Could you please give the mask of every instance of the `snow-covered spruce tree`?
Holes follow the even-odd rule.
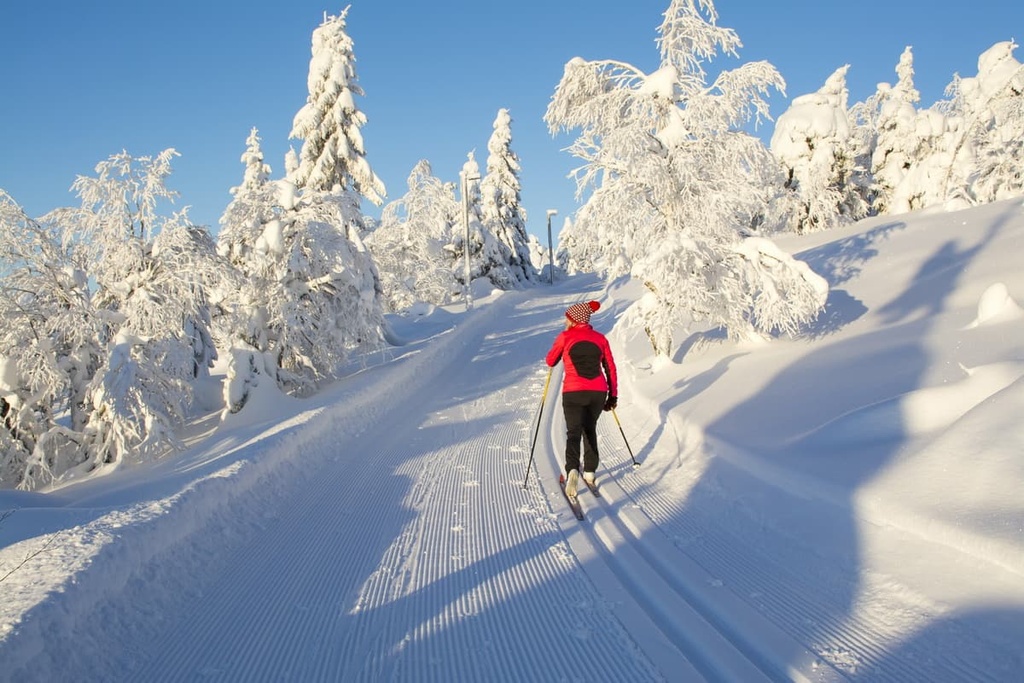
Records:
[[[903,143],[909,162],[904,173],[893,187],[884,208],[888,215],[903,213],[945,203],[944,180],[951,169],[952,153],[957,133],[963,123],[958,116],[949,116],[943,112],[943,102],[930,108],[918,111],[912,127]]]
[[[383,184],[369,166],[360,129],[367,121],[366,116],[356,107],[355,97],[364,94],[357,81],[353,41],[346,32],[347,7],[337,16],[325,17],[323,23],[313,32],[311,57],[307,84],[309,93],[307,101],[294,118],[290,137],[303,140],[298,167],[292,180],[297,187],[310,191],[332,191],[336,183],[354,191],[377,205],[381,205],[386,192]]]
[[[953,209],[1024,194],[1024,175],[1021,171],[1024,158],[1024,68],[1011,54],[1016,46],[1011,40],[995,44],[978,58],[978,76],[965,78],[956,75],[946,90],[947,99],[918,114],[910,140],[912,162],[902,180],[893,190],[890,213],[898,213],[938,205]]]
[[[703,63],[720,51],[733,56],[741,43],[734,31],[716,26],[717,14],[712,2],[703,0],[672,0],[660,28],[661,68],[650,74],[623,62],[570,60],[544,117],[551,131],[580,128],[581,134],[570,150],[584,162],[577,174],[579,192],[594,188],[578,215],[575,229],[610,276],[627,272],[644,283],[648,292],[623,318],[624,325],[645,331],[657,355],[670,355],[678,328],[697,321],[726,329],[731,338],[745,336],[752,332],[789,331],[816,316],[825,303],[824,281],[762,239],[745,239],[742,234],[762,219],[766,209],[762,187],[782,181],[779,167],[761,141],[739,129],[749,119],[767,116],[767,90],[785,86],[775,67],[761,61],[722,72],[708,85]]]
[[[444,183],[433,175],[428,160],[420,160],[413,169],[408,179],[408,192],[401,198],[383,207],[380,225],[367,238],[366,243],[373,255],[380,277],[387,307],[394,312],[402,311],[419,302],[441,305],[451,303],[461,289],[454,276],[453,255],[444,248],[452,242],[458,223],[459,208],[452,185]]]
[[[1010,40],[994,44],[979,57],[977,77],[955,79],[946,92],[953,97],[947,105],[949,114],[961,120],[964,124],[957,130],[951,152],[952,158],[942,183],[946,201],[964,198],[969,204],[984,203],[1024,194],[1024,66],[1012,56],[1017,44]]]
[[[529,251],[531,263],[539,278],[544,280],[546,275],[545,270],[549,263],[549,252],[547,246],[541,242],[535,235],[529,234],[527,240],[527,247]]]
[[[595,239],[596,235],[583,229],[587,227],[586,222],[581,227],[579,223],[574,223],[571,217],[566,216],[558,236],[555,257],[555,268],[570,275],[581,273],[602,272],[610,272],[604,261],[604,250],[600,249]],[[617,268],[616,274],[626,272],[626,268]]]
[[[294,206],[283,213],[281,220],[281,241],[288,253],[287,265],[280,280],[288,292],[282,312],[284,322],[279,367],[290,375],[286,384],[293,386],[310,377],[329,379],[337,376],[341,364],[353,351],[375,349],[384,342],[387,332],[381,303],[383,295],[377,270],[369,250],[360,237],[362,218],[358,196],[335,185],[334,192],[303,192]]]
[[[379,345],[384,332],[378,276],[369,253],[358,236],[359,201],[338,185],[334,192],[299,192],[289,181],[277,179],[249,189],[239,188],[221,221],[218,250],[241,275],[241,284],[232,302],[234,324],[225,394],[226,410],[240,412],[264,377],[269,377],[279,390],[295,395],[310,395],[322,381],[335,377],[340,365],[352,350]]]
[[[914,84],[913,56],[911,47],[907,46],[901,55],[895,70],[897,77],[897,84],[880,83],[874,96],[864,103],[859,103],[851,108],[851,116],[858,131],[864,131],[863,138],[870,151],[869,165],[872,181],[871,210],[878,214],[891,213],[893,192],[906,176],[915,159],[917,143],[918,104],[921,96]]]
[[[286,159],[287,179],[269,182],[238,194],[224,215],[219,248],[249,281],[238,303],[242,332],[233,347],[225,391],[228,411],[241,410],[261,376],[272,376],[279,389],[294,395],[309,395],[324,381],[336,377],[342,363],[353,350],[380,345],[386,332],[381,305],[381,287],[373,261],[361,238],[365,225],[360,209],[360,195],[379,205],[383,200],[385,188],[367,163],[360,128],[367,120],[356,106],[354,97],[363,93],[356,81],[353,43],[345,31],[347,8],[337,17],[327,17],[313,33],[307,101],[294,118],[291,137],[304,141],[296,164],[292,154]]]
[[[536,236],[530,234],[528,238],[528,245],[531,256],[531,262],[538,275],[539,281],[546,283],[564,278],[565,274],[564,263],[560,260],[563,254],[556,249],[549,249],[546,242],[542,243]],[[552,266],[554,270],[552,276]]]
[[[464,164],[460,176],[462,191],[466,193],[462,200],[459,226],[446,250],[455,258],[453,270],[455,277],[462,285],[466,285],[465,258],[467,223],[469,239],[469,283],[479,278],[487,277],[494,286],[500,288],[510,281],[507,263],[500,244],[485,224],[483,216],[479,166],[472,151],[467,154],[467,160]]]
[[[296,177],[300,166],[299,156],[293,147],[289,147],[288,151],[285,155],[284,163],[285,173],[285,179],[292,183],[294,185],[296,181]]]
[[[229,190],[233,197],[221,218],[217,244],[218,254],[227,260],[235,277],[234,286],[223,292],[222,315],[215,319],[219,346],[227,350],[228,372],[224,388],[225,410],[230,413],[241,411],[264,377],[268,378],[266,388],[278,389],[277,363],[270,346],[277,338],[274,326],[283,324],[278,316],[272,319],[271,312],[286,293],[276,275],[281,260],[281,246],[273,241],[279,231],[279,222],[285,206],[294,204],[295,187],[285,181],[273,182],[269,180],[271,169],[265,162],[258,133],[254,127],[251,132],[240,160],[245,167],[242,184]],[[283,191],[286,197],[283,202],[279,197]]]
[[[486,174],[480,185],[482,217],[487,230],[496,238],[506,266],[492,270],[491,281],[501,289],[510,289],[535,280],[537,275],[531,262],[526,227],[526,215],[521,203],[519,175],[520,167],[518,157],[511,148],[511,117],[507,109],[498,110],[489,142]]]
[[[791,218],[789,228],[800,234],[827,229],[842,223],[855,221],[866,216],[868,208],[866,182],[862,181],[866,169],[859,169],[856,164],[859,155],[858,140],[853,134],[847,112],[848,91],[846,85],[847,65],[836,70],[818,92],[794,98],[789,109],[779,116],[771,141],[771,151],[782,164],[787,174],[785,188],[795,195],[798,210]]]
[[[264,187],[270,178],[271,168],[265,161],[258,129],[253,126],[246,141],[246,149],[242,156],[241,161],[245,167],[242,184],[231,190],[232,196],[258,190]]]

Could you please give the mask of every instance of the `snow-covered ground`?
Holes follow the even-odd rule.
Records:
[[[569,303],[600,296],[594,326],[607,331],[640,290],[633,282],[605,286],[592,276],[477,300],[473,311],[435,309],[395,323],[409,343],[360,362],[359,370],[313,400],[268,400],[219,425],[213,416],[197,422],[190,450],[41,495],[0,491],[0,675],[3,681],[318,680],[781,680],[1020,681],[1024,676],[1024,422],[1024,205],[1017,199],[967,211],[871,219],[841,231],[782,241],[833,285],[827,309],[807,339],[735,344],[713,335],[691,335],[673,360],[650,359],[645,340],[610,334],[623,379],[618,414],[638,469],[611,414],[600,421],[602,500],[583,492],[584,523],[570,515],[556,483],[563,442],[556,370],[538,423],[547,370],[542,361]],[[531,440],[540,431],[528,479]]]

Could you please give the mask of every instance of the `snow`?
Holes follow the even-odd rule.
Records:
[[[644,78],[638,89],[639,93],[661,98],[675,102],[679,95],[679,75],[674,65],[668,64],[656,70]]]
[[[672,358],[655,360],[644,337],[612,328],[643,288],[625,277],[607,285],[586,274],[516,292],[475,291],[473,308],[427,306],[389,320],[404,345],[353,360],[349,375],[312,399],[260,396],[238,416],[197,415],[183,451],[44,493],[0,491],[0,681],[107,680],[809,680],[1017,681],[1024,662],[1024,338],[1023,205],[1019,198],[963,211],[876,218],[778,243],[830,282],[827,309],[803,338],[735,343],[714,332],[691,332]],[[568,305],[590,297],[603,303],[591,322],[609,335],[620,371],[619,426],[609,414],[600,419],[602,501],[581,493],[587,520],[576,522],[556,486],[563,441],[556,371],[541,411],[547,370],[542,361]]]

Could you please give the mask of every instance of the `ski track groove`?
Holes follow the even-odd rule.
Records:
[[[289,639],[292,644],[315,642],[317,638],[318,612],[326,606],[339,604],[345,587],[333,583],[327,573],[318,578],[304,575],[303,570],[311,555],[330,550],[325,546],[307,546],[309,552],[267,554],[266,547],[289,547],[289,540],[310,532],[313,538],[323,538],[331,534],[336,521],[334,517],[303,514],[312,499],[318,509],[331,508],[329,501],[338,498],[344,499],[350,491],[342,488],[341,493],[333,486],[344,483],[344,477],[320,477],[314,489],[306,489],[303,507],[296,506],[278,520],[275,531],[259,544],[252,544],[234,558],[232,565],[239,568],[239,573],[225,578],[208,592],[215,594],[212,603],[217,609],[196,609],[188,621],[188,629],[200,632],[216,633],[218,623],[229,621],[247,625],[248,641],[271,642],[280,622],[280,616],[297,610],[305,614],[306,618],[293,617],[288,622],[291,629]],[[245,658],[236,660],[238,680],[256,680],[260,678],[286,678],[294,675],[293,665],[300,665],[308,653],[304,649],[295,655],[300,661],[294,664],[285,658],[292,648],[277,656],[270,651],[252,652]],[[196,658],[192,639],[181,639],[149,667],[138,673],[143,680],[182,680],[188,677],[187,672],[178,670],[184,677],[175,677],[176,664]],[[269,575],[277,578],[260,593],[260,600],[246,601],[244,590],[264,584],[260,577]],[[302,598],[311,595],[323,596],[318,607],[307,606]],[[354,574],[344,563],[336,575],[345,576]],[[345,559],[345,554],[331,554],[332,561]],[[201,650],[208,657],[215,659],[213,653]],[[240,606],[243,614],[235,612]]]
[[[732,635],[720,629],[688,594],[678,589],[678,584],[638,549],[646,540],[626,529],[614,517],[622,512],[609,514],[610,507],[606,487],[602,487],[602,497],[600,501],[586,491],[581,493],[586,519],[578,524],[621,587],[649,618],[651,623],[694,669],[688,676],[718,680],[741,681],[769,680],[778,671],[755,658],[751,658],[739,643],[731,639]],[[559,416],[551,415],[546,428],[550,451],[560,452],[564,436],[564,423]],[[599,444],[610,444],[607,434],[601,434]]]
[[[776,568],[773,561],[759,554],[755,556],[746,545],[747,552],[735,552],[731,546],[735,539],[723,540],[728,531],[708,533],[708,526],[692,522],[693,514],[656,503],[651,495],[640,496],[642,509],[655,511],[654,522],[666,530],[678,529],[684,531],[687,538],[695,538],[699,541],[679,549],[711,575],[728,584],[741,599],[743,595],[758,595],[762,604],[772,603],[770,614],[790,632],[800,635],[804,643],[817,641],[814,631],[806,629],[808,622],[825,623],[836,629],[842,628],[842,623],[829,616],[830,612],[818,607],[821,599],[808,599],[795,582],[779,588],[781,581],[745,580],[753,576],[759,575],[782,579],[775,571],[766,571],[766,567]],[[842,642],[849,647],[850,638],[858,639],[856,631]],[[763,612],[763,608],[753,605],[757,611]],[[865,641],[862,646],[871,646]],[[698,549],[704,551],[697,556]]]
[[[754,675],[763,675],[776,679],[786,678],[786,666],[791,661],[775,662],[757,649],[757,640],[768,640],[770,636],[762,631],[754,638],[749,640],[725,619],[720,618],[716,613],[716,608],[708,604],[716,599],[722,600],[721,590],[710,598],[701,597],[688,582],[679,576],[684,573],[689,574],[682,559],[678,557],[678,550],[668,553],[656,543],[654,535],[660,533],[657,529],[644,529],[632,522],[630,510],[621,510],[616,513],[608,513],[610,509],[616,508],[616,498],[604,495],[602,502],[597,506],[601,508],[601,517],[608,520],[609,529],[604,535],[618,538],[621,545],[628,543],[632,553],[649,568],[667,588],[669,592],[675,593],[692,606],[694,612],[727,639],[732,646],[757,668],[757,674],[739,671],[736,680],[752,680]],[[792,654],[797,648],[782,639],[775,637],[780,650]],[[714,586],[708,584],[701,587],[706,591]],[[623,553],[620,546],[615,552],[619,555]],[[718,670],[726,670],[719,665]]]
[[[719,580],[740,600],[788,633],[845,677],[871,676],[871,680],[901,681],[922,679],[921,663],[927,660],[936,674],[957,672],[956,680],[986,682],[997,680],[983,669],[959,656],[960,648],[952,647],[939,652],[919,646],[917,656],[894,660],[887,649],[886,628],[873,617],[849,613],[849,605],[835,603],[835,586],[808,585],[809,576],[820,574],[823,581],[835,583],[836,566],[822,567],[818,574],[805,572],[798,577],[768,554],[755,551],[752,544],[734,534],[694,507],[661,498],[641,476],[629,482],[629,476],[614,475],[613,479],[627,497],[676,549]],[[601,433],[602,443],[613,443],[622,436],[607,426]],[[628,453],[611,448],[613,459],[628,458]],[[839,587],[839,592],[856,584],[856,577],[844,577],[848,585]],[[874,670],[882,660],[885,664],[884,674]],[[843,656],[853,654],[857,660],[851,665]],[[692,539],[681,547],[679,539]],[[671,566],[660,560],[653,561],[666,567]]]

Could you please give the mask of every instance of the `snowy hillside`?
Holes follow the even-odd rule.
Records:
[[[564,307],[586,297],[602,298],[594,326],[607,332],[640,291],[635,283],[617,281],[607,288],[593,277],[482,298],[468,314],[459,305],[394,322],[408,344],[358,362],[351,375],[312,400],[266,403],[218,426],[210,415],[198,421],[188,451],[47,493],[0,492],[0,681],[105,680],[509,680],[723,680],[1018,681],[1024,667],[1024,355],[1024,203],[1014,199],[966,211],[876,218],[843,229],[781,242],[831,283],[828,307],[807,338],[735,344],[713,334],[691,334],[672,360],[652,360],[645,339],[610,333],[622,380],[618,415],[638,468],[610,414],[600,420],[602,499],[582,493],[586,521],[572,517],[556,484],[563,444],[557,371],[547,398],[529,478],[525,477],[547,371],[542,359],[559,328]]]

